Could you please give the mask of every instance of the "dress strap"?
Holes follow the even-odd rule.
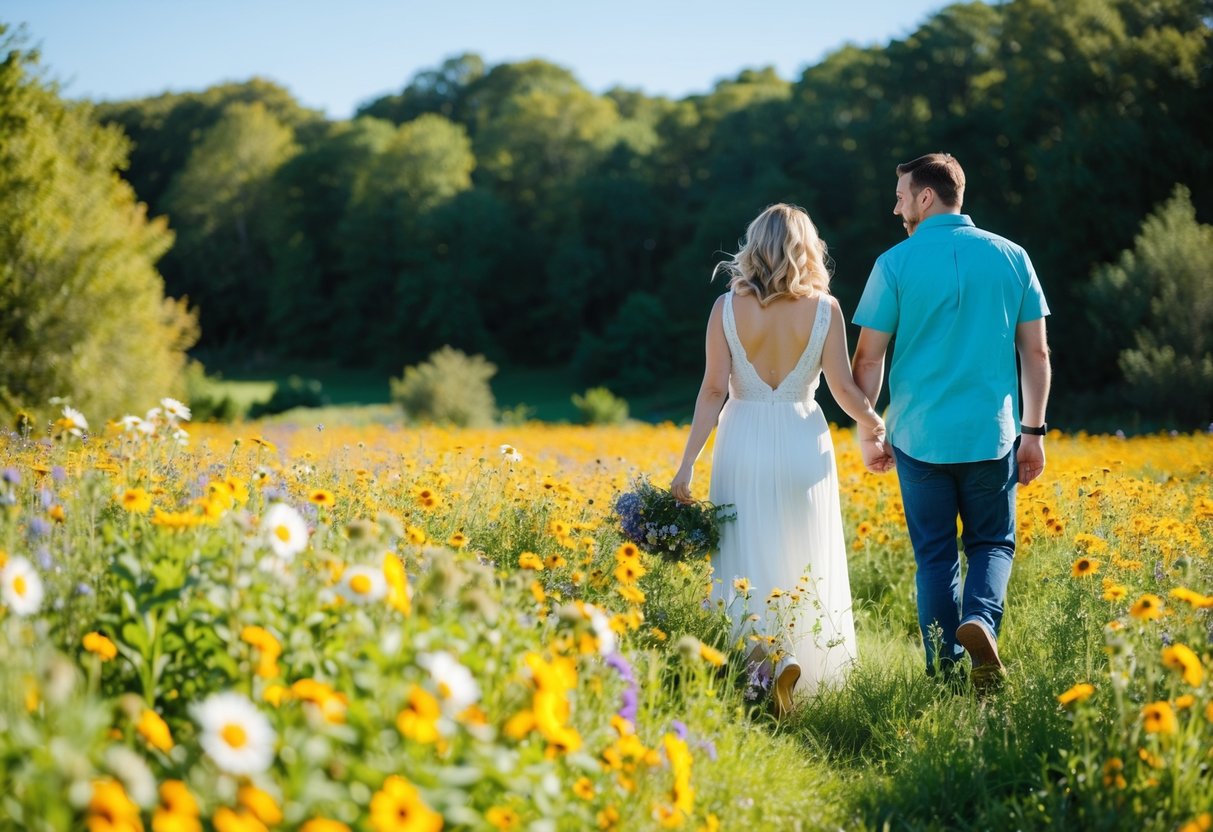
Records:
[[[831,296],[823,293],[819,296],[817,309],[808,351],[811,359],[810,366],[820,366],[823,352],[832,316]]]

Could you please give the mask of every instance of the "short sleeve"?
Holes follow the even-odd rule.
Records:
[[[897,294],[886,266],[885,259],[882,255],[876,262],[869,277],[853,318],[853,323],[860,326],[892,334],[896,332],[899,315],[899,306]]]
[[[1027,279],[1027,283],[1017,319],[1017,324],[1033,321],[1048,316],[1050,312],[1041,286],[1030,259],[1026,252],[1021,252],[1023,266]]]

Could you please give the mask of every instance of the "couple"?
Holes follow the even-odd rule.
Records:
[[[716,426],[709,500],[736,506],[736,521],[723,526],[719,553],[713,554],[713,597],[724,603],[753,650],[749,660],[770,680],[777,716],[791,709],[793,689],[803,674],[808,691],[841,679],[857,656],[833,440],[814,396],[822,372],[837,403],[855,422],[865,467],[875,473],[896,469],[917,569],[917,604],[928,673],[953,670],[968,651],[973,685],[980,691],[997,686],[1004,672],[996,646],[1015,546],[1015,485],[1029,483],[1044,471],[1044,420],[1050,373],[1044,318],[1049,311],[1030,260],[1020,246],[980,229],[962,212],[965,178],[959,163],[948,154],[930,154],[898,166],[895,211],[910,237],[878,258],[853,319],[861,329],[853,360],[848,354],[843,314],[828,289],[825,245],[805,211],[783,204],[769,207],[750,224],[740,251],[721,267],[731,275],[729,290],[713,306],[706,335],[706,369],[685,451],[670,490],[679,501],[690,501],[693,464]],[[885,357],[894,334],[887,430],[873,406],[882,387]],[[962,592],[956,522],[959,515],[968,566]],[[1022,424],[1016,355],[1022,364]]]

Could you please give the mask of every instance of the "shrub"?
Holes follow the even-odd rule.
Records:
[[[322,383],[315,379],[305,379],[293,375],[288,378],[286,385],[278,384],[269,401],[256,403],[249,409],[249,417],[253,418],[280,413],[297,408],[311,408],[324,407],[331,403],[329,397],[324,393]]]
[[[489,382],[497,368],[480,355],[471,356],[449,346],[445,346],[430,355],[424,363],[405,368],[402,378],[390,380],[392,402],[399,404],[409,421],[447,423],[462,427],[488,426],[494,422],[495,400]]]
[[[186,399],[190,406],[193,420],[197,422],[212,421],[229,423],[244,418],[246,409],[229,394],[221,389],[218,384],[222,378],[218,375],[211,376],[207,374],[203,365],[197,361],[192,361],[187,365],[185,374],[186,392]]]
[[[626,400],[615,395],[605,387],[596,387],[586,390],[584,394],[574,394],[571,398],[573,405],[577,408],[582,423],[590,425],[603,425],[620,424],[626,421],[629,415],[629,407]]]

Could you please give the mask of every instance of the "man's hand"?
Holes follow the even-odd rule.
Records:
[[[896,465],[891,446],[887,444],[885,430],[881,428],[860,439],[860,446],[862,459],[867,470],[876,473],[884,473],[895,469]]]
[[[1023,435],[1017,454],[1018,472],[1018,481],[1020,485],[1027,485],[1041,475],[1045,467],[1045,454],[1043,444],[1044,437],[1032,435]]]

